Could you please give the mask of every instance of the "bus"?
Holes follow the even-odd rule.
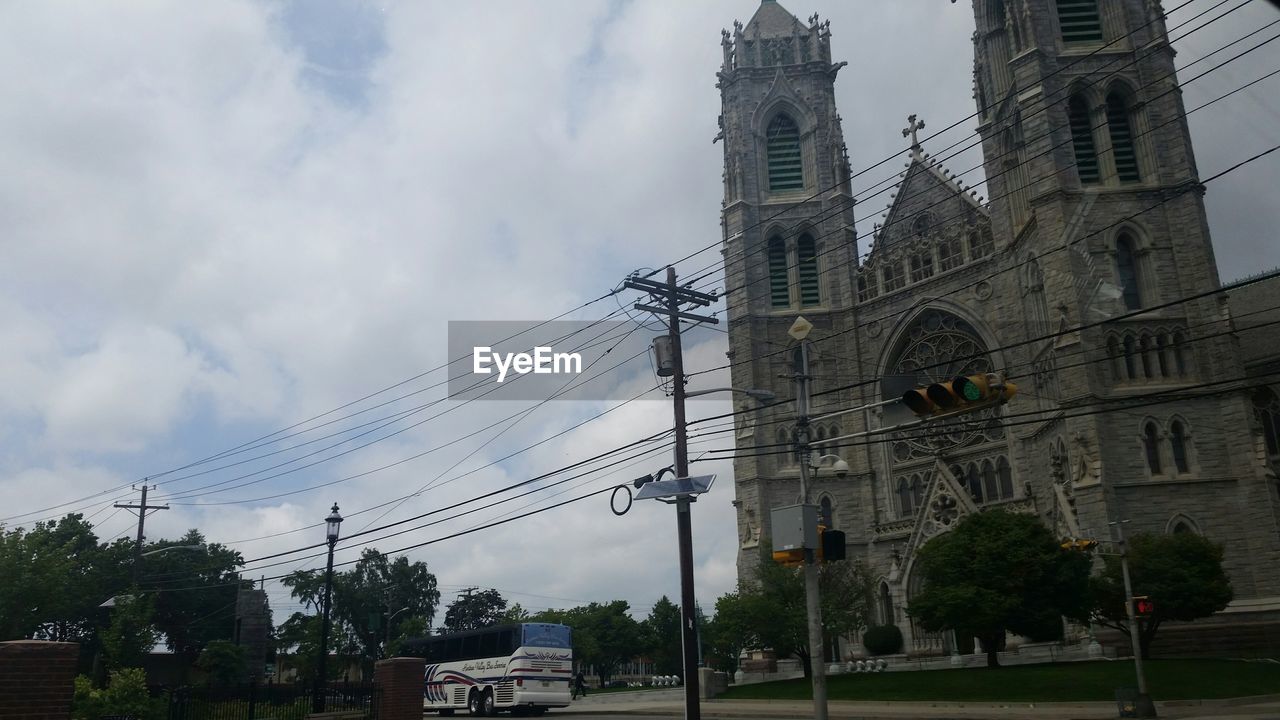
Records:
[[[508,709],[515,715],[542,715],[549,708],[567,707],[570,703],[573,660],[571,628],[563,625],[543,623],[516,623],[419,639],[406,643],[405,654],[425,658],[423,711],[437,711],[445,717],[465,708],[471,716],[491,716]]]

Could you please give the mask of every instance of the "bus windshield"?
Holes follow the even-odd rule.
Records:
[[[523,627],[523,638],[522,645],[528,647],[553,648],[572,648],[571,629],[564,625],[533,623],[525,623]]]

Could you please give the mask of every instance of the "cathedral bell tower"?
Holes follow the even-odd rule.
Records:
[[[1063,496],[1070,496],[1082,530],[1106,538],[1108,522],[1123,518],[1148,531],[1160,531],[1169,521],[1164,509],[1175,500],[1192,508],[1220,504],[1223,489],[1209,490],[1210,478],[1229,478],[1234,499],[1249,507],[1268,507],[1268,492],[1230,429],[1250,427],[1249,401],[1238,392],[1194,394],[1199,383],[1244,375],[1235,338],[1229,334],[1227,298],[1220,287],[1188,125],[1160,0],[974,0],[974,82],[996,248],[1017,270],[1014,290],[1043,304],[1054,338],[1022,322],[1024,363],[1036,369],[1030,394],[1051,408],[1095,408],[1098,413],[1047,421],[1035,433],[1061,437],[1054,461],[1071,472],[1056,474]],[[1226,563],[1239,593],[1280,592],[1275,572],[1261,572],[1242,549],[1248,544],[1238,523],[1225,522],[1215,531],[1228,548]],[[1152,393],[1183,393],[1186,399],[1123,413],[1106,411],[1131,398]]]
[[[800,314],[814,324],[813,338],[843,333],[822,345],[813,362],[813,374],[822,377],[815,390],[853,383],[854,368],[833,360],[854,343],[852,276],[857,250],[848,160],[832,85],[844,62],[832,63],[829,22],[820,22],[816,14],[803,23],[774,0],[764,0],[746,26],[735,21],[733,31],[722,31],[723,63],[717,75],[722,101],[719,136],[724,148],[724,197],[722,215],[732,377],[734,387],[770,389],[781,399],[793,397],[792,382],[783,376],[791,371],[787,329]],[[799,472],[787,445],[794,427],[794,407],[786,405],[740,416],[736,434],[739,447],[758,445],[780,452],[735,460],[736,492],[742,561],[755,562],[759,537],[767,532],[769,508],[795,501]]]

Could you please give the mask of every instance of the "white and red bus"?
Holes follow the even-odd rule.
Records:
[[[424,710],[447,716],[465,708],[471,716],[492,716],[506,709],[517,715],[542,715],[548,708],[567,707],[570,703],[573,660],[571,629],[565,625],[541,623],[508,624],[415,640],[406,645],[406,654],[424,657],[426,661],[424,681]]]

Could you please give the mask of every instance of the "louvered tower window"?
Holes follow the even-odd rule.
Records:
[[[771,307],[776,308],[785,308],[790,306],[790,301],[786,250],[784,242],[781,237],[775,237],[768,241],[768,266]]]
[[[770,124],[767,131],[767,154],[769,185],[771,191],[804,189],[803,170],[802,166],[799,130],[794,120],[784,114],[778,114]]]
[[[1128,106],[1125,98],[1121,93],[1113,92],[1107,98],[1106,106],[1108,123],[1117,175],[1121,182],[1137,182],[1141,181]]]
[[[816,245],[814,239],[806,233],[799,240],[797,244],[797,257],[800,297],[802,306],[814,306],[819,305],[821,300]]]
[[[1070,101],[1068,109],[1070,130],[1072,135],[1075,161],[1079,178],[1082,184],[1091,184],[1099,182],[1099,171],[1088,104],[1082,96],[1074,96]]]
[[[1102,41],[1103,37],[1097,0],[1057,0],[1058,16],[1061,28],[1063,41],[1066,43]]]

